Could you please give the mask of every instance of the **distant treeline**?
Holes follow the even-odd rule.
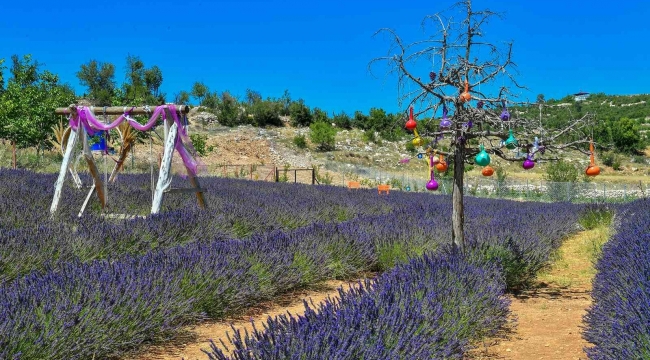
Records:
[[[21,57],[13,55],[9,68],[10,77],[6,81],[2,76],[5,70],[4,59],[0,59],[0,138],[14,143],[18,148],[35,147],[39,150],[50,148],[51,128],[60,120],[53,115],[53,108],[67,105],[79,98],[89,99],[95,106],[150,105],[160,105],[171,99],[175,103],[193,103],[216,115],[220,124],[227,126],[250,124],[256,126],[282,126],[281,116],[288,116],[293,126],[308,126],[314,123],[325,122],[341,129],[358,128],[369,132],[368,140],[375,141],[374,133],[388,140],[403,139],[407,134],[403,127],[405,113],[388,113],[380,108],[371,108],[367,115],[360,111],[349,114],[344,112],[329,114],[321,108],[308,106],[303,99],[293,99],[287,89],[281,98],[265,98],[257,91],[248,89],[243,97],[234,95],[226,90],[218,92],[201,82],[195,82],[189,91],[183,90],[170,96],[160,91],[164,77],[161,69],[156,64],[148,68],[138,56],[128,55],[125,62],[126,74],[124,81],[119,85],[115,78],[115,64],[91,60],[81,65],[76,75],[81,85],[86,87],[85,94],[76,94],[69,84],[61,84],[57,75],[42,69],[42,65],[28,55]],[[618,151],[633,152],[644,147],[646,138],[640,133],[641,125],[650,114],[648,102],[650,95],[616,96],[601,94],[591,95],[586,101],[576,102],[571,95],[559,100],[546,100],[540,93],[537,103],[542,105],[542,119],[547,127],[560,127],[566,124],[570,118],[576,118],[587,112],[595,113],[600,122],[593,129],[594,140],[604,143],[614,143]],[[527,117],[539,117],[539,105],[514,108]],[[419,122],[419,127],[436,127],[436,122]],[[639,103],[631,106],[620,105]]]

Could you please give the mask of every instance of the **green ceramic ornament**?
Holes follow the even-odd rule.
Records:
[[[505,143],[506,148],[511,149],[515,149],[518,145],[518,143],[515,137],[514,136],[512,129],[510,129],[509,132],[509,136]]]
[[[484,146],[480,144],[480,149],[481,151],[476,155],[475,159],[475,163],[480,166],[485,166],[489,165],[490,161],[490,158],[488,153],[484,150]]]

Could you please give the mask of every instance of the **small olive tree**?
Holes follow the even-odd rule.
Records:
[[[443,117],[439,124],[426,124],[420,127],[422,136],[431,140],[423,142],[425,148],[436,149],[440,140],[449,139],[451,148],[449,152],[437,151],[449,156],[453,164],[452,221],[452,240],[455,248],[465,251],[463,195],[463,185],[465,164],[475,164],[475,158],[481,151],[481,158],[485,161],[485,154],[481,150],[508,161],[527,161],[528,167],[544,156],[549,161],[548,152],[568,148],[578,149],[586,154],[586,145],[589,141],[588,133],[594,116],[590,114],[568,121],[566,127],[553,129],[546,127],[542,119],[521,118],[517,112],[510,113],[508,105],[527,106],[531,103],[512,101],[518,95],[510,89],[526,89],[515,80],[516,65],[513,60],[513,46],[512,41],[501,46],[483,39],[483,26],[492,18],[501,16],[490,10],[473,11],[471,0],[463,0],[452,6],[450,16],[439,13],[425,17],[422,24],[425,31],[432,25],[434,32],[410,43],[406,42],[392,29],[380,29],[376,34],[388,35],[391,44],[387,55],[375,58],[368,64],[371,74],[380,63],[387,66],[387,74],[396,74],[398,82],[399,104],[407,109],[414,107],[416,117],[427,117],[431,123],[442,109]],[[525,154],[523,158],[515,154]],[[459,15],[458,21],[453,15]],[[515,141],[510,136],[511,130]]]

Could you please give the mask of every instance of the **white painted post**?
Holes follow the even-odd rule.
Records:
[[[151,214],[156,214],[160,212],[164,191],[171,185],[171,165],[178,128],[175,122],[170,128],[168,133],[166,134],[164,152],[158,179],[151,209]]]
[[[50,212],[52,216],[57,210],[60,200],[63,186],[68,168],[69,168],[71,160],[79,133],[83,134],[83,130],[80,126],[79,132],[73,130],[70,135],[68,139],[67,145],[64,156],[61,166],[58,178],[55,184],[55,191],[53,200],[51,205]]]

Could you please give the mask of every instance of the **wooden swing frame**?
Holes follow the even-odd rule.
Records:
[[[167,116],[164,122],[164,148],[163,157],[159,167],[159,174],[154,195],[152,201],[151,214],[159,214],[165,193],[192,192],[196,194],[199,207],[206,209],[206,202],[198,179],[190,169],[186,167],[189,181],[192,187],[176,189],[170,188],[171,182],[171,165],[179,128],[171,115],[169,105],[163,105]],[[67,171],[70,170],[71,162],[74,157],[75,149],[79,138],[83,140],[82,154],[87,163],[93,182],[77,217],[82,216],[92,196],[96,192],[103,212],[106,208],[106,202],[105,185],[98,171],[92,152],[89,146],[85,130],[82,125],[76,130],[72,129],[68,137],[58,178],[55,184],[55,190],[50,212],[53,217],[59,206]],[[127,108],[123,107],[90,107],[90,111],[101,110],[103,115],[123,115]],[[78,116],[77,105],[73,104],[66,108],[57,108],[54,114]],[[134,107],[129,110],[130,115],[142,115],[151,114],[149,107]],[[109,182],[114,181],[119,171],[124,168],[119,160],[112,171]],[[181,115],[189,112],[189,106],[179,105],[175,110]],[[128,217],[128,215],[114,214],[104,214],[113,217]],[[121,161],[126,155],[126,151],[120,157]],[[75,178],[75,184],[79,185]]]

